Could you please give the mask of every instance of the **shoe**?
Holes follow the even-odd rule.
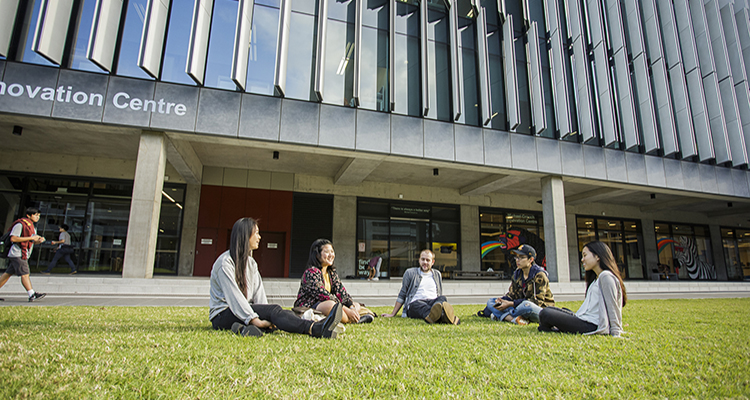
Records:
[[[493,314],[491,314],[490,319],[493,321],[497,321],[497,317]]]
[[[426,322],[432,324],[439,322],[443,312],[443,305],[440,303],[435,303],[432,307],[429,314],[425,319]]]
[[[367,314],[361,317],[360,318],[358,322],[360,324],[366,323],[370,323],[374,321],[374,317],[370,314]]]
[[[233,333],[240,335],[244,337],[259,337],[263,336],[263,332],[257,327],[253,325],[246,326],[238,322],[236,322],[232,325],[231,329]]]
[[[71,272],[70,271],[69,275],[73,275],[77,274],[77,270],[75,270]]]
[[[47,271],[43,271],[41,272],[40,273],[40,274],[45,275],[50,275],[51,273]]]
[[[373,279],[372,277],[372,281],[379,281],[379,278],[378,277],[374,277]]]
[[[313,324],[311,328],[311,336],[319,338],[328,338],[335,339],[338,333],[335,330],[336,326],[340,323],[343,312],[343,307],[341,303],[336,303],[326,318]]]
[[[457,325],[461,322],[456,316],[454,312],[453,307],[447,301],[442,304],[443,311],[441,316],[440,321],[441,322]]]
[[[529,321],[524,318],[525,317],[519,316],[517,317],[516,317],[512,320],[513,322],[514,323],[520,326],[525,326],[529,324]]]
[[[33,295],[29,296],[29,300],[27,301],[31,302],[44,298],[46,295],[46,293],[41,293],[35,292]]]

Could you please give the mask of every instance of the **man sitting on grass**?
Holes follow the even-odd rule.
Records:
[[[539,323],[539,314],[543,307],[554,306],[555,302],[549,286],[549,281],[547,273],[544,269],[535,263],[536,251],[532,246],[524,244],[513,250],[512,249],[517,267],[513,274],[510,287],[508,293],[503,296],[489,299],[485,309],[478,312],[478,316],[490,317],[494,320],[512,322],[518,325],[527,325],[530,321]]]
[[[391,314],[382,314],[383,317],[392,317],[396,315],[404,304],[403,317],[422,319],[431,324],[440,322],[458,325],[460,320],[455,314],[453,308],[447,301],[446,297],[442,295],[442,278],[440,272],[432,269],[435,256],[431,250],[425,249],[420,253],[419,268],[415,267],[407,269],[403,277],[402,286]]]

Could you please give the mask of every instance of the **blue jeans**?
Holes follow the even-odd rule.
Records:
[[[532,322],[539,323],[539,315],[542,309],[543,308],[525,299],[518,307],[510,307],[501,311],[494,307],[498,299],[496,298],[490,298],[486,305],[486,311],[488,310],[491,314],[495,316],[497,320],[504,321],[505,317],[509,315],[513,318],[520,316],[523,317]]]

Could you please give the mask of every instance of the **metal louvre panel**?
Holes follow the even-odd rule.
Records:
[[[645,152],[651,152],[660,148],[657,132],[657,128],[655,116],[655,109],[652,94],[646,54],[642,53],[633,60],[633,64],[640,119],[640,126],[642,130]]]
[[[674,0],[674,9],[679,35],[679,41],[684,68],[685,72],[688,73],[696,69],[699,65],[698,56],[689,8],[688,5],[688,0]]]
[[[714,0],[709,0],[703,5],[706,12],[706,16],[708,31],[713,57],[715,69],[718,77],[720,81],[732,75],[728,58],[726,42],[717,4]]]
[[[659,21],[661,35],[664,54],[667,66],[670,69],[679,63],[683,63],[680,51],[680,44],[675,17],[674,10],[670,1],[656,1],[658,7]]]
[[[529,58],[529,76],[531,93],[532,113],[532,122],[535,127],[535,133],[538,134],[546,129],[546,115],[544,93],[541,74],[540,49],[538,31],[538,26],[537,22],[532,22],[530,28],[527,32],[527,51]]]
[[[651,63],[652,64],[657,60],[663,57],[662,42],[656,7],[654,0],[641,0],[641,10],[643,14],[642,22],[644,31],[646,50]]]
[[[732,161],[732,154],[730,151],[730,142],[723,113],[722,97],[720,92],[716,73],[712,72],[702,78],[703,85],[709,121],[717,163]]]
[[[739,38],[738,30],[736,26],[734,8],[731,4],[728,4],[720,10],[721,21],[725,39],[727,52],[734,85],[736,85],[746,80],[746,74],[744,62],[742,55],[742,51],[738,42]]]
[[[562,36],[559,30],[560,22],[560,16],[556,0],[545,1],[547,14],[545,19],[549,30],[551,49],[551,58],[550,62],[553,91],[552,89],[557,125],[560,137],[563,138],[570,134],[572,130],[571,123],[571,114],[570,107],[568,103],[569,95],[566,66],[564,57],[568,57],[562,41]]]
[[[420,16],[420,51],[421,87],[423,116],[427,115],[430,107],[428,86],[429,82],[428,77],[428,54],[427,56],[428,46],[427,28],[428,22],[427,14],[428,12],[428,0],[420,0],[419,8]]]
[[[741,55],[745,69],[745,77],[747,77],[748,73],[747,69],[750,64],[750,14],[747,9],[742,8],[737,10],[736,11],[735,18],[738,35],[737,39],[738,41],[738,47],[741,47]]]
[[[57,64],[61,63],[72,10],[73,0],[42,0],[32,46],[32,50],[39,54],[53,63]]]
[[[19,3],[19,0],[0,0],[0,56],[7,57],[8,50],[12,36],[13,31],[15,24],[14,24]]]
[[[479,34],[477,41],[477,52],[479,73],[480,91],[482,111],[482,124],[487,125],[492,121],[492,106],[489,88],[490,87],[489,62],[489,56],[487,40],[486,9],[480,6],[478,12],[476,21]],[[461,92],[463,97],[463,85],[461,85]]]
[[[750,88],[747,81],[744,81],[735,86],[735,91],[737,99],[737,107],[739,112],[742,129],[746,145],[750,144]]]
[[[239,0],[235,39],[232,66],[231,76],[236,85],[244,91],[247,77],[247,72],[249,52],[249,46],[251,38],[252,21],[253,17],[254,0]]]
[[[674,118],[672,111],[673,109],[668,82],[668,77],[663,57],[651,65],[653,84],[653,91],[655,102],[655,108],[658,118],[659,131],[661,138],[662,147],[664,151],[664,155],[670,155],[679,151],[679,147]]]
[[[576,93],[578,101],[577,107],[578,115],[579,129],[583,142],[589,141],[595,138],[596,134],[594,126],[594,119],[591,95],[590,76],[588,60],[586,54],[585,44],[583,38],[579,37],[573,44],[574,56]]]
[[[640,145],[639,131],[635,111],[634,101],[626,50],[623,48],[614,55],[615,67],[615,73],[617,88],[619,110],[620,112],[622,134],[626,149],[631,149]],[[657,145],[658,149],[658,142],[652,144],[646,137],[646,132],[644,132],[644,140],[647,145]]]
[[[354,75],[353,80],[353,91],[352,100],[355,108],[360,106],[361,86],[362,37],[363,11],[363,0],[356,0],[355,7],[355,19],[354,60],[353,71]]]
[[[703,5],[703,0],[689,0],[689,8],[693,30],[700,68],[704,77],[712,72],[716,71],[713,54],[711,47],[710,33],[708,31],[708,23],[706,19],[705,12]]]
[[[115,47],[117,39],[120,19],[123,5],[123,0],[97,0],[94,13],[87,52],[87,58],[95,64],[105,70],[111,73]]]
[[[723,116],[726,127],[729,140],[733,166],[740,166],[748,163],[748,157],[745,137],[741,125],[734,86],[730,79],[725,79],[719,82],[720,93],[723,110]]]
[[[604,40],[605,42],[604,22],[602,14],[601,5],[598,0],[585,0],[588,7],[588,15],[587,13],[589,30],[589,40],[593,47],[595,47]]]
[[[606,8],[608,20],[609,36],[609,41],[610,47],[614,54],[622,48],[626,47],[625,36],[622,17],[619,2],[616,0],[606,0]],[[634,45],[630,44],[632,48]]]
[[[623,5],[625,9],[625,20],[628,26],[627,33],[630,40],[628,44],[632,58],[634,58],[645,51],[641,20],[639,8],[635,0],[623,1]],[[614,3],[614,5],[610,5],[609,9],[613,11],[617,10],[617,14],[621,20],[622,17],[619,11],[619,1],[613,0],[609,0],[610,3]],[[608,13],[610,17],[610,25],[612,25],[613,12]],[[621,27],[625,24],[621,22]]]
[[[460,57],[459,41],[458,36],[458,26],[457,3],[453,0],[449,12],[450,50],[452,89],[453,111],[453,117],[454,121],[458,121],[463,112],[463,83],[462,62],[459,61]],[[478,26],[479,32],[478,42],[481,38],[483,27]],[[480,53],[478,57],[481,61],[483,55]],[[484,82],[479,85],[484,89]]]
[[[395,36],[396,12],[396,0],[389,0],[389,77],[388,75],[389,85],[390,111],[394,111],[396,103],[395,102]]]
[[[691,115],[686,82],[685,75],[682,64],[680,63],[668,70],[670,90],[674,113],[675,124],[679,141],[679,146],[681,153],[683,159],[698,155],[698,151],[696,145],[695,135],[693,123],[693,119]]]
[[[568,6],[566,9],[567,19],[566,17],[568,31],[571,41],[574,42],[578,38],[582,36],[583,32],[583,27],[581,17],[582,12],[580,6],[579,0],[572,0],[572,5],[570,2],[571,0],[567,0],[568,2]]]
[[[186,73],[199,85],[203,84],[208,47],[208,38],[209,38],[213,6],[213,0],[195,0],[192,24],[186,66]]]
[[[506,109],[509,121],[509,126],[511,131],[515,130],[520,123],[520,113],[518,88],[517,84],[518,80],[516,66],[516,60],[513,33],[513,16],[508,13],[507,18],[503,24],[503,39],[504,73],[506,92]]]
[[[599,108],[599,114],[601,131],[605,146],[610,146],[619,140],[615,118],[613,95],[611,85],[610,70],[608,60],[607,50],[604,43],[600,43],[594,50],[595,68],[597,76],[597,93]]]
[[[142,33],[140,49],[138,60],[138,66],[151,76],[158,79],[161,63],[161,57],[163,51],[167,20],[171,0],[149,0]]]
[[[281,0],[281,4],[276,60],[274,82],[274,91],[277,96],[284,97],[285,92],[288,58],[288,52],[290,31],[291,9],[291,0]]]
[[[326,47],[328,12],[328,0],[320,0],[318,6],[317,30],[316,53],[314,85],[314,93],[318,102],[322,102],[324,98],[325,72]]]
[[[709,121],[705,94],[703,88],[702,78],[699,69],[695,68],[685,74],[686,78],[689,98],[689,102],[694,128],[695,137],[700,161],[706,161],[715,158],[718,163],[729,161],[726,146],[722,146],[721,157],[717,156],[717,152],[713,144],[713,135]]]

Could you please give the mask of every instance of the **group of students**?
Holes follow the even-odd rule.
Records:
[[[334,265],[335,253],[330,240],[318,239],[312,244],[306,270],[303,275],[293,310],[285,310],[280,305],[269,304],[252,251],[258,248],[261,238],[257,221],[251,218],[241,218],[234,224],[230,239],[230,249],[218,257],[211,270],[209,319],[214,329],[225,329],[244,336],[260,336],[276,329],[288,332],[306,334],[320,338],[337,338],[339,323],[368,323],[374,320],[375,314],[359,303],[354,301],[342,284]],[[585,270],[586,293],[585,300],[577,312],[555,307],[546,271],[535,263],[536,250],[527,244],[512,250],[517,265],[507,294],[489,299],[485,308],[477,315],[522,325],[537,321],[539,331],[590,334],[606,334],[618,337],[622,334],[622,308],[627,300],[624,284],[611,251],[603,242],[592,242],[583,247],[581,262]],[[442,292],[442,277],[440,272],[432,268],[436,256],[429,248],[420,252],[419,267],[408,268],[404,273],[401,288],[392,311],[380,316],[393,317],[403,308],[402,316],[424,320],[429,324],[440,323],[458,325],[462,322]],[[309,309],[320,315],[317,319],[303,319],[297,314]]]

